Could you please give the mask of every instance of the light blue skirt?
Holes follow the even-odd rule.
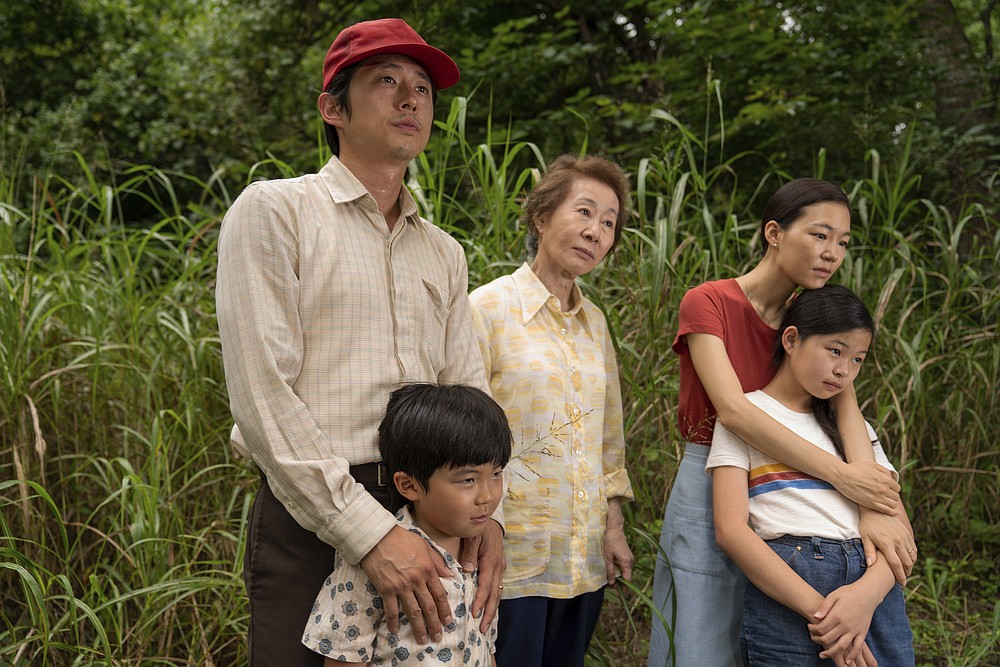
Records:
[[[653,601],[666,621],[666,626],[654,613],[647,666],[652,667],[676,666],[687,667],[742,665],[739,638],[746,579],[737,566],[716,544],[713,516],[712,477],[704,471],[710,448],[688,442],[674,482],[666,510],[660,540],[661,553],[657,560],[654,576]]]

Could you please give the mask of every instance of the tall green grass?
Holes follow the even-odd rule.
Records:
[[[0,665],[228,665],[245,663],[246,604],[241,579],[244,526],[257,480],[251,470],[228,453],[229,414],[214,315],[215,242],[220,218],[242,186],[220,171],[204,181],[142,165],[111,174],[91,173],[81,155],[78,174],[32,176],[4,168],[0,181]],[[847,187],[856,211],[852,252],[837,278],[862,294],[877,315],[880,329],[876,352],[859,381],[864,407],[903,473],[904,496],[914,518],[922,557],[907,589],[921,665],[989,665],[998,660],[1000,462],[997,455],[998,277],[1000,230],[995,212],[970,205],[957,211],[915,197],[905,151],[893,162],[871,153]],[[625,508],[637,564],[633,583],[610,594],[589,659],[593,665],[642,665],[651,616],[647,603],[662,513],[681,449],[676,427],[677,360],[670,350],[681,294],[700,281],[739,274],[754,262],[758,211],[786,174],[754,169],[761,156],[725,156],[720,130],[707,124],[701,137],[664,112],[655,152],[627,168],[635,185],[633,218],[616,253],[583,282],[585,291],[606,313],[615,336],[623,382],[630,467],[638,499]],[[412,164],[408,181],[425,215],[460,239],[468,254],[471,287],[510,271],[522,260],[523,232],[516,224],[521,198],[550,159],[508,127],[490,126],[484,136],[468,137],[464,121],[466,100],[457,100],[437,126],[430,151]],[[288,166],[272,158],[250,170],[252,177],[290,175]],[[196,201],[181,201],[175,193],[194,184],[202,192]]]
[[[206,182],[203,201],[183,204],[172,198],[174,176],[143,166],[118,174],[116,185],[101,185],[80,161],[88,188],[72,187],[57,178],[34,182],[29,209],[5,203],[5,224],[1,224],[0,365],[4,370],[0,411],[0,452],[5,482],[0,493],[0,565],[3,569],[0,664],[175,664],[179,655],[191,664],[229,664],[242,650],[235,627],[244,621],[239,579],[242,521],[250,486],[225,453],[227,399],[222,378],[211,285],[214,278],[214,227],[229,198]],[[147,228],[130,227],[121,213],[138,200],[158,221]]]

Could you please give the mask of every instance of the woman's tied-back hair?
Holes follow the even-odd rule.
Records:
[[[768,221],[774,220],[782,229],[786,229],[802,216],[806,208],[813,205],[826,202],[841,204],[850,212],[850,201],[841,187],[829,181],[812,178],[799,178],[788,182],[772,195],[766,206],[761,219],[761,235]],[[761,247],[765,253],[768,246],[765,242]]]
[[[538,243],[537,223],[548,218],[566,199],[574,182],[579,178],[589,178],[608,186],[615,194],[619,203],[614,232],[614,240],[608,252],[613,252],[621,236],[628,214],[630,191],[629,179],[623,170],[616,164],[606,159],[595,156],[576,157],[572,155],[562,155],[552,162],[545,173],[531,191],[524,205],[524,219],[528,232],[526,244],[529,257],[533,257],[537,253]]]
[[[875,336],[875,323],[867,307],[859,297],[846,287],[828,284],[822,288],[804,291],[794,299],[783,317],[774,346],[774,364],[779,367],[787,355],[781,338],[786,329],[792,326],[796,327],[800,341],[812,336],[833,334],[857,330],[869,331],[873,344]],[[830,437],[839,453],[843,456],[843,443],[838,429],[832,404],[829,400],[812,397],[813,412],[823,431]]]
[[[378,431],[380,453],[390,476],[399,471],[407,473],[427,490],[430,478],[438,468],[454,468],[492,464],[501,467],[506,466],[511,454],[512,435],[507,418],[502,408],[485,392],[467,385],[442,385],[425,383],[403,385],[391,393],[386,412]]]

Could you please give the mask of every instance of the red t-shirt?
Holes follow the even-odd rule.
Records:
[[[717,413],[695,371],[684,335],[691,333],[713,334],[723,341],[730,361],[741,383],[741,391],[745,393],[763,388],[773,377],[776,369],[771,362],[776,332],[761,320],[734,278],[704,283],[687,291],[681,301],[679,313],[679,329],[671,348],[680,356],[680,382],[678,415],[680,431],[685,440],[699,444],[710,446]]]

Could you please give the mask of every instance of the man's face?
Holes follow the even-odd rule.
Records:
[[[342,111],[329,121],[340,129],[341,158],[352,158],[366,162],[378,162],[393,161],[407,163],[419,154],[426,146],[433,121],[433,92],[430,78],[422,66],[408,56],[385,54],[363,60],[349,85],[348,93],[352,114],[348,115]]]

